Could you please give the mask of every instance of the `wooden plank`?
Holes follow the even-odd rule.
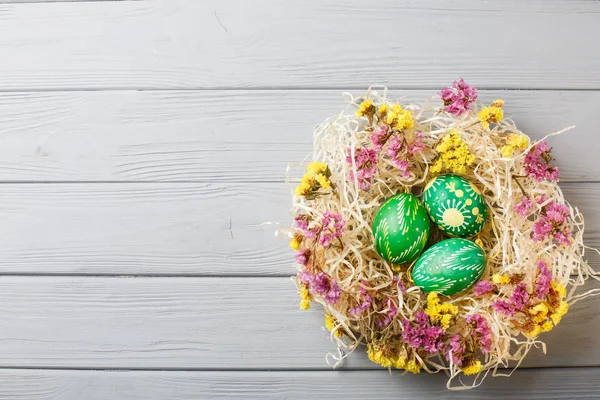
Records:
[[[279,400],[332,399],[361,400],[373,398],[375,392],[378,399],[411,400],[415,399],[434,400],[441,398],[452,400],[477,400],[481,398],[503,400],[530,398],[552,400],[571,398],[597,400],[600,368],[579,368],[575,369],[553,369],[519,370],[510,378],[489,378],[476,390],[453,392],[445,390],[445,375],[410,375],[400,376],[397,372],[391,375],[384,371],[203,371],[196,372],[166,371],[67,371],[45,370],[0,370],[0,399],[57,400],[71,399],[124,400],[153,400],[242,399]]]
[[[74,184],[8,184],[0,186],[0,274],[33,274],[194,275],[199,276],[218,275],[291,275],[295,270],[292,253],[285,240],[274,238],[275,225],[262,225],[267,221],[291,224],[290,210],[291,192],[284,184],[258,184],[252,183],[230,184],[144,183],[127,185],[115,183]],[[600,216],[597,212],[597,200],[600,196],[600,184],[573,183],[562,185],[568,199],[586,215],[586,239],[589,246],[600,247]],[[590,263],[597,268],[600,263],[600,257],[590,253]]]
[[[329,369],[324,356],[335,349],[323,327],[322,315],[317,308],[304,312],[300,310],[294,285],[286,278],[132,278],[80,277],[12,277],[0,277],[0,315],[3,322],[0,326],[0,351],[3,368],[33,367],[56,368],[133,369]],[[599,298],[591,298],[577,304],[558,328],[547,334],[548,354],[544,356],[539,350],[532,350],[525,365],[531,367],[594,366],[600,364],[600,337],[596,334],[600,324],[598,313]],[[341,368],[377,369],[360,350],[347,358]],[[590,288],[600,287],[596,281]]]
[[[300,162],[311,153],[313,127],[346,107],[341,91],[157,91],[0,93],[0,181],[283,181],[287,162]],[[564,181],[600,180],[600,163],[592,149],[596,142],[596,105],[600,103],[600,91],[483,91],[479,97],[487,103],[498,97],[506,99],[506,115],[514,118],[520,128],[536,139],[571,125],[578,125],[576,129],[551,139]],[[404,97],[421,102],[436,93],[430,91],[391,91],[390,98]],[[355,95],[360,96],[365,91],[354,90]]]
[[[218,5],[193,0],[9,4],[0,6],[0,43],[3,59],[0,69],[0,90],[66,88],[275,88],[324,88],[365,87],[372,84],[385,84],[406,88],[439,87],[462,75],[478,86],[489,88],[600,88],[600,58],[591,56],[600,52],[598,17],[600,4],[583,0],[523,3],[517,0],[490,1],[460,0],[449,2],[438,0],[411,1],[381,0],[376,2],[328,0],[315,0],[291,3],[266,0],[249,3],[243,0],[222,0]]]

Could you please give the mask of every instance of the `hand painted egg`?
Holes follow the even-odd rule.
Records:
[[[483,196],[477,187],[467,180],[459,176],[450,174],[437,176],[426,185],[423,195],[423,202],[432,220],[438,228],[450,236],[459,237],[470,237],[481,231],[487,218],[487,208]]]
[[[403,193],[394,196],[387,200],[378,210],[373,223],[373,231],[375,247],[381,257],[394,264],[401,264],[410,262],[417,258],[424,248],[429,237],[430,225],[426,211],[420,201],[410,193]]]
[[[437,243],[424,252],[414,265],[412,272],[412,278],[416,286],[420,287],[424,292],[436,292],[446,295],[456,294],[472,286],[482,275],[485,269],[486,263],[484,251],[472,241],[460,238],[452,238]]]

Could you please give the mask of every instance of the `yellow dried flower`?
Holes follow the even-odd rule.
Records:
[[[561,301],[559,306],[555,311],[554,313],[550,314],[550,318],[554,324],[554,325],[558,325],[561,321],[563,316],[568,312],[569,308],[568,303],[563,301]]]
[[[493,274],[492,278],[492,282],[495,284],[508,284],[511,282],[511,278],[508,276],[507,275]]]
[[[412,129],[414,126],[414,121],[411,113],[407,110],[403,110],[399,104],[393,104],[391,107],[391,111],[386,112],[386,123],[395,129],[400,130]]]
[[[456,173],[466,173],[466,167],[471,165],[475,162],[475,157],[469,150],[467,146],[456,129],[451,129],[448,134],[443,137],[435,149],[439,154],[438,158],[434,163],[430,170],[434,173],[441,172],[442,169],[446,169]]]
[[[327,190],[331,188],[331,183],[329,179],[324,175],[320,173],[316,175],[316,179],[319,184],[323,189]]]
[[[405,370],[414,374],[419,374],[421,369],[420,365],[415,362],[417,361],[413,360],[409,360],[404,368]]]
[[[547,321],[543,323],[541,327],[542,328],[542,332],[548,332],[552,330],[554,326],[552,321]]]
[[[535,306],[530,308],[529,311],[533,316],[533,321],[537,323],[541,323],[545,321],[546,321],[549,310],[545,303],[540,303]]]
[[[325,326],[328,331],[333,332],[336,337],[341,337],[342,333],[340,329],[336,329],[337,324],[333,316],[329,315],[325,315]]]
[[[533,338],[537,337],[540,333],[542,333],[542,326],[535,324],[530,331],[526,332],[524,332],[524,335],[529,338]]]
[[[515,147],[508,145],[502,146],[501,153],[504,158],[508,158],[511,157],[516,149]]]
[[[316,174],[325,172],[328,168],[326,163],[317,161],[311,161],[307,166],[307,171],[312,174]]]
[[[300,308],[303,310],[308,310],[310,307],[310,294],[307,286],[302,284],[299,288],[299,295],[301,300],[300,304]]]
[[[374,111],[373,101],[370,99],[366,99],[360,104],[358,109],[356,111],[356,117],[359,118],[366,115],[371,115]]]
[[[473,375],[478,373],[481,372],[482,368],[481,362],[478,360],[471,360],[467,365],[462,368],[462,372],[466,375]]]
[[[527,148],[529,144],[529,140],[527,136],[523,134],[518,134],[512,133],[507,136],[507,145],[512,146],[516,148],[522,149],[526,149]]]
[[[483,108],[478,114],[478,118],[482,123],[483,127],[488,128],[490,123],[496,123],[500,122],[503,118],[503,111],[502,107],[504,103],[502,100],[495,100],[491,105]]]
[[[558,293],[558,294],[561,299],[566,297],[566,288],[561,284],[554,280],[552,280],[551,283],[551,288]]]
[[[452,304],[446,302],[441,304],[437,292],[432,292],[428,294],[427,305],[424,311],[430,318],[433,323],[440,323],[444,330],[446,330],[449,328],[452,317],[458,313],[458,307]]]
[[[406,366],[406,357],[400,354],[388,355],[384,354],[380,347],[372,343],[367,345],[367,354],[369,359],[373,362],[380,365],[385,368],[393,367],[397,369],[404,369]]]
[[[389,105],[387,103],[380,105],[378,108],[378,113],[380,117],[382,117],[386,115],[389,111]]]
[[[311,185],[307,183],[303,182],[302,182],[296,187],[295,192],[296,196],[303,196],[307,194],[311,191]]]
[[[298,235],[295,235],[291,240],[289,243],[290,247],[294,250],[299,250],[301,245],[302,239],[302,237]]]

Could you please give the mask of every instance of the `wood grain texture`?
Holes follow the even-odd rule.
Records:
[[[0,181],[191,181],[218,182],[229,181],[283,181],[287,163],[301,161],[311,153],[313,127],[348,106],[339,90],[266,91],[241,91],[144,91],[0,93]],[[506,115],[514,118],[520,129],[537,139],[568,126],[577,125],[576,129],[551,139],[564,181],[600,180],[600,166],[592,149],[597,140],[596,109],[600,101],[600,91],[482,91],[479,97],[487,103],[500,96],[506,100]],[[436,92],[431,91],[390,91],[389,98],[406,97],[405,101],[424,101]],[[363,95],[365,91],[353,90],[355,96]]]
[[[324,358],[328,352],[336,352],[324,328],[321,311],[315,308],[305,313],[298,308],[299,300],[293,283],[287,278],[127,278],[69,277],[1,277],[0,282],[0,351],[3,368],[22,367],[120,369],[246,369],[254,370],[277,369],[329,369]],[[598,313],[599,298],[590,298],[575,305],[558,328],[544,336],[549,351],[545,356],[540,350],[532,349],[524,367],[593,366],[600,364],[600,338],[596,333],[600,325]],[[347,358],[341,368],[377,369],[360,350]],[[589,288],[600,287],[598,283],[589,283]],[[564,346],[566,339],[575,346]]]
[[[374,83],[406,88],[441,87],[461,75],[481,88],[600,88],[600,47],[597,40],[600,30],[597,20],[600,4],[586,0],[541,2],[459,0],[451,2],[440,0],[409,1],[381,0],[374,3],[361,1],[317,0],[297,2],[225,0],[215,3],[190,0],[8,4],[0,6],[0,48],[4,57],[0,69],[0,90],[66,88],[274,88],[328,88],[365,87]]]
[[[154,371],[75,371],[33,370],[0,370],[0,399],[55,400],[78,399],[111,400],[197,400],[202,399],[253,400],[286,400],[327,399],[362,400],[366,399],[423,400],[478,400],[483,398],[493,400],[529,399],[534,400],[585,399],[594,400],[598,398],[598,380],[600,376],[600,369],[596,368],[519,370],[510,378],[488,378],[481,387],[468,391],[450,392],[445,390],[445,375],[404,375],[382,371],[205,371],[194,372]]]
[[[274,237],[276,225],[263,225],[268,221],[290,224],[291,189],[282,184],[226,184],[144,183],[134,184],[103,183],[99,184],[14,184],[0,185],[0,274],[54,274],[175,275],[271,275],[288,276],[294,272],[293,255],[285,240]],[[584,183],[562,184],[567,199],[586,215],[586,244],[600,248],[600,216],[597,212],[597,200],[600,196],[600,184]],[[590,264],[596,267],[600,264],[600,257],[590,252]]]

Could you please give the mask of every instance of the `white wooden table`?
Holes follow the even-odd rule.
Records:
[[[372,1],[310,0],[295,1],[259,0],[72,1],[2,0],[0,14],[0,399],[145,399],[478,399],[600,399],[600,298],[583,301],[547,339],[548,355],[535,351],[511,379],[488,379],[479,390],[447,394],[444,376],[401,376],[382,371],[357,352],[336,372],[325,364],[325,354],[334,349],[322,327],[320,311],[300,312],[290,276],[293,272],[292,254],[284,241],[276,240],[266,221],[289,221],[290,190],[282,182],[287,161],[301,161],[310,150],[312,127],[344,107],[341,91],[360,95],[370,84],[387,84],[395,95],[422,100],[460,76],[481,89],[482,100],[506,99],[506,113],[535,138],[576,123],[577,129],[553,140],[567,198],[587,215],[587,244],[600,248],[600,161],[598,155],[600,88],[600,2],[595,1],[439,0],[386,0]],[[591,263],[600,268],[600,259],[591,257]]]

